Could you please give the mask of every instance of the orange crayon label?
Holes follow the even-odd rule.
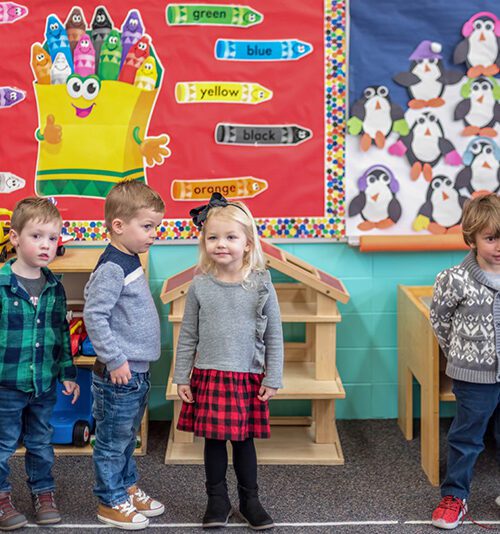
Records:
[[[234,199],[252,198],[264,192],[268,187],[267,181],[249,176],[251,177],[243,177],[216,179],[188,180],[173,180],[171,187],[171,195],[172,199],[180,201],[205,200],[209,200],[213,192],[218,192],[227,198]]]

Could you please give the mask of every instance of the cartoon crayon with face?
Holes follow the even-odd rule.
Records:
[[[216,192],[220,192],[227,198],[252,198],[264,192],[268,187],[267,181],[250,176],[248,177],[241,177],[217,179],[191,180],[173,180],[171,187],[171,195],[172,199],[180,201],[205,200],[210,199],[212,193]]]
[[[71,50],[73,52],[82,35],[86,32],[87,28],[86,20],[82,11],[80,7],[74,7],[67,18],[65,26],[69,41]]]
[[[18,104],[26,98],[26,92],[16,88],[7,86],[0,86],[0,108],[8,108]]]
[[[66,30],[60,20],[54,15],[50,15],[47,19],[45,36],[52,61],[55,62],[55,59],[58,53],[62,53],[66,58],[68,64],[72,72],[73,69],[73,59]]]
[[[26,16],[28,13],[28,8],[22,5],[12,2],[0,2],[0,24],[6,24],[15,22]]]
[[[8,172],[0,172],[0,193],[10,193],[17,190],[21,189],[25,187],[26,183],[24,179],[12,173]]]
[[[113,28],[109,33],[101,49],[100,58],[98,68],[98,74],[101,80],[117,80],[120,72],[120,64],[122,52],[122,47],[119,32]]]
[[[77,44],[74,51],[74,67],[75,73],[85,77],[90,75],[95,74],[95,51],[90,36],[84,33]]]
[[[250,40],[239,40],[217,39],[215,47],[215,58],[223,60],[256,61],[280,61],[297,60],[311,53],[314,47],[309,43],[293,39],[281,40],[264,40],[260,41]]]
[[[251,27],[262,22],[264,18],[262,14],[254,10],[247,6],[223,5],[191,4],[187,5],[179,4],[169,4],[167,7],[167,14],[166,16],[168,25],[199,25],[222,26]]]
[[[51,68],[50,74],[51,80],[51,85],[65,84],[68,77],[72,74],[72,70],[68,63],[67,59],[64,53],[59,52],[56,56]]]
[[[175,90],[176,102],[181,103],[235,103],[258,104],[271,99],[273,95],[272,91],[257,83],[249,82],[226,82],[204,81],[202,82],[177,82]]]
[[[118,80],[127,83],[134,84],[135,77],[138,69],[150,54],[150,42],[148,36],[144,35],[132,47],[128,53],[119,75]]]
[[[144,34],[144,27],[139,12],[136,10],[131,10],[128,14],[122,26],[121,30],[122,52],[121,68],[122,67],[131,48]]]
[[[134,85],[139,88],[145,90],[150,91],[154,89],[157,83],[158,75],[155,59],[150,55],[142,64],[137,71],[135,78]]]
[[[42,47],[40,43],[33,43],[31,50],[31,67],[37,83],[44,84],[51,84],[50,71],[52,66],[52,62],[49,53]]]
[[[297,145],[306,141],[312,137],[312,131],[301,126],[295,125],[248,125],[219,123],[216,127],[215,134],[215,139],[217,144],[241,145],[264,146],[292,146]]]
[[[113,27],[113,23],[109,15],[104,7],[101,6],[96,8],[91,25],[91,36],[95,51],[96,64],[98,64],[100,58],[100,54],[102,46]]]

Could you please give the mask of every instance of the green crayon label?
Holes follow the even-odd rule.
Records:
[[[264,18],[262,14],[247,6],[203,4],[191,4],[187,5],[179,4],[169,4],[167,7],[167,23],[170,25],[201,25],[224,26],[249,27],[261,23]]]

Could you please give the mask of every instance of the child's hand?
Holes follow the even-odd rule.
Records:
[[[272,388],[267,386],[261,386],[257,397],[260,401],[264,402],[267,401],[274,396],[275,396],[278,390],[276,388]]]
[[[179,396],[184,402],[188,403],[192,403],[195,401],[194,400],[191,389],[189,385],[183,385],[181,384],[177,386],[177,391]]]
[[[126,385],[131,378],[131,373],[129,367],[128,360],[123,365],[112,371],[110,371],[111,380],[113,384]]]
[[[75,404],[80,395],[80,389],[79,385],[75,382],[71,381],[63,381],[62,383],[64,387],[63,391],[62,389],[63,394],[68,396],[73,395],[73,399],[70,404]]]

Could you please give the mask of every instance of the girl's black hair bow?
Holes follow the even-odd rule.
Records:
[[[208,213],[211,208],[218,207],[225,207],[230,204],[219,192],[214,192],[209,200],[208,204],[191,209],[189,213],[192,218],[193,222],[200,231],[203,225],[206,220]]]

